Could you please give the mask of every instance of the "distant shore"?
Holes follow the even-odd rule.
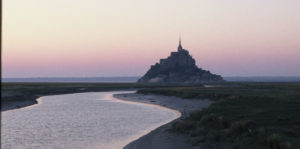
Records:
[[[190,149],[196,149],[200,147],[196,146],[192,146],[187,137],[183,135],[176,134],[173,132],[169,131],[172,125],[176,120],[172,122],[164,125],[152,131],[148,134],[130,143],[123,148],[126,149],[142,149],[140,148],[147,149],[181,149],[185,148]],[[190,112],[194,110],[198,110],[206,107],[210,105],[211,101],[207,100],[184,100],[180,98],[176,97],[163,96],[157,95],[147,95],[132,93],[130,94],[115,94],[114,97],[122,100],[129,101],[145,103],[158,105],[166,107],[171,109],[181,111],[182,115],[179,119],[186,117]]]
[[[37,103],[36,99],[43,96],[52,95],[66,94],[71,93],[94,92],[105,91],[110,91],[131,90],[136,90],[142,88],[163,87],[169,85],[156,85],[148,84],[126,83],[89,83],[85,82],[81,83],[67,83],[47,82],[41,83],[27,82],[11,83],[2,83],[1,96],[1,111],[4,111],[16,109],[32,105]]]

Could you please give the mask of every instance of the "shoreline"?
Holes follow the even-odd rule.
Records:
[[[94,92],[102,92],[121,91],[133,91],[137,89],[123,89],[125,90],[119,89],[105,90],[101,90],[97,91],[91,90],[86,89],[86,90],[77,91],[73,91],[62,93],[56,92],[58,93],[53,93],[37,94],[23,95],[17,92],[15,94],[14,92],[10,93],[9,93],[5,91],[1,91],[2,95],[1,96],[1,112],[13,110],[20,109],[36,105],[38,104],[37,98],[38,99],[45,96],[51,96],[69,94],[83,93]],[[5,98],[9,98],[11,97],[15,98],[24,99],[22,100],[5,100]],[[12,97],[15,96],[17,97]]]
[[[142,103],[156,105],[171,109],[176,110],[181,112],[181,116],[178,118],[158,127],[150,132],[126,145],[123,149],[142,149],[140,148],[147,149],[180,149],[184,148],[191,149],[199,149],[198,145],[193,147],[187,136],[183,135],[176,134],[170,131],[172,124],[178,120],[183,118],[187,116],[191,111],[200,109],[209,106],[212,102],[208,100],[191,99],[187,100],[176,97],[165,96],[157,95],[146,95],[134,93],[128,94],[114,94],[113,96],[121,100]]]
[[[187,116],[191,111],[200,109],[208,106],[212,102],[208,100],[196,100],[191,99],[187,100],[176,97],[165,96],[157,95],[148,95],[138,94],[134,92],[126,93],[126,90],[125,93],[113,93],[106,97],[105,98],[109,100],[114,100],[118,102],[123,102],[129,104],[139,104],[148,106],[157,107],[174,112],[177,116],[174,120],[174,118],[166,120],[156,125],[146,129],[139,133],[131,137],[127,140],[122,141],[124,145],[121,147],[124,149],[141,149],[139,148],[148,149],[183,149],[181,148],[196,149],[200,147],[193,146],[189,141],[187,136],[176,134],[170,131],[169,131],[172,126],[174,122]],[[45,95],[47,96],[42,96],[35,99],[36,103],[31,105],[14,109],[10,109],[13,110],[35,107],[40,104],[43,97],[50,96],[54,95]],[[70,93],[73,94],[78,94],[76,93]]]
[[[156,125],[151,127],[144,130],[138,134],[137,134],[133,136],[129,138],[131,139],[125,140],[123,141],[125,145],[125,146],[122,147],[123,149],[130,144],[130,143],[140,139],[141,138],[149,134],[157,129],[158,129],[163,126],[167,125],[177,120],[182,117],[182,113],[180,111],[169,108],[164,106],[151,103],[141,102],[134,101],[134,99],[132,100],[125,100],[118,97],[116,96],[120,95],[124,95],[124,94],[111,94],[108,98],[108,99],[128,104],[136,104],[144,106],[156,107],[169,111],[174,112],[172,113],[176,114],[176,118],[169,119],[157,124]],[[125,93],[126,96],[128,94],[136,94],[133,92],[131,93]]]

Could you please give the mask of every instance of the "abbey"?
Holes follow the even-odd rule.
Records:
[[[161,59],[159,63],[157,63],[150,68],[145,75],[138,80],[139,83],[198,83],[219,82],[224,82],[223,78],[219,75],[213,74],[206,70],[201,69],[196,66],[195,61],[189,53],[188,50],[182,48],[181,41],[181,39],[179,39],[179,44],[176,52],[171,52],[171,54],[168,58],[164,59]]]

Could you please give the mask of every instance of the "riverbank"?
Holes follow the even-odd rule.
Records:
[[[299,140],[300,128],[299,113],[300,83],[254,83],[240,82],[238,83],[231,83],[214,86],[197,87],[197,86],[174,86],[169,87],[165,86],[161,87],[157,85],[149,85],[148,87],[135,84],[73,84],[10,84],[2,89],[2,108],[4,103],[15,102],[19,108],[22,102],[26,103],[29,97],[35,101],[39,96],[50,94],[63,94],[67,93],[111,90],[138,89],[138,94],[115,95],[116,97],[124,100],[136,102],[160,105],[172,109],[180,111],[183,115],[180,119],[160,127],[150,133],[127,145],[125,149],[138,148],[176,148],[198,148],[196,146],[215,148],[228,146],[227,148],[237,147],[242,148],[265,148],[270,149],[276,146],[285,149],[298,148],[300,145]],[[209,99],[215,102],[203,110],[198,104],[204,101],[198,99]],[[12,109],[17,108],[12,105]],[[188,114],[193,111],[191,115]]]
[[[73,93],[91,92],[108,91],[130,90],[134,90],[143,88],[147,88],[166,87],[175,86],[173,85],[144,84],[132,83],[56,83],[1,83],[1,111],[5,111],[9,110],[16,109],[32,105],[37,103],[36,99],[43,96],[64,94]]]
[[[188,137],[184,135],[176,134],[170,131],[172,125],[176,120],[172,122],[164,125],[152,131],[146,135],[130,143],[123,148],[126,149],[142,149],[140,148],[147,149],[180,149],[184,148],[191,149],[195,149],[200,148],[196,146],[192,146],[192,143],[190,142]],[[157,95],[147,95],[132,93],[130,94],[115,94],[114,97],[122,100],[129,101],[144,103],[158,105],[168,108],[180,111],[182,115],[179,119],[187,117],[190,112],[196,110],[207,107],[212,103],[208,100],[194,100],[192,99],[188,100],[184,100],[180,98],[176,97],[163,96]]]

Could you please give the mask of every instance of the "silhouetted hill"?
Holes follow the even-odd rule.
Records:
[[[196,83],[217,82],[224,82],[223,78],[219,75],[213,74],[206,70],[201,69],[196,66],[195,61],[189,53],[188,51],[182,48],[181,43],[179,43],[178,50],[177,52],[171,52],[171,54],[168,58],[160,60],[160,63],[156,63],[155,65],[152,65],[145,75],[138,80],[139,83]]]

